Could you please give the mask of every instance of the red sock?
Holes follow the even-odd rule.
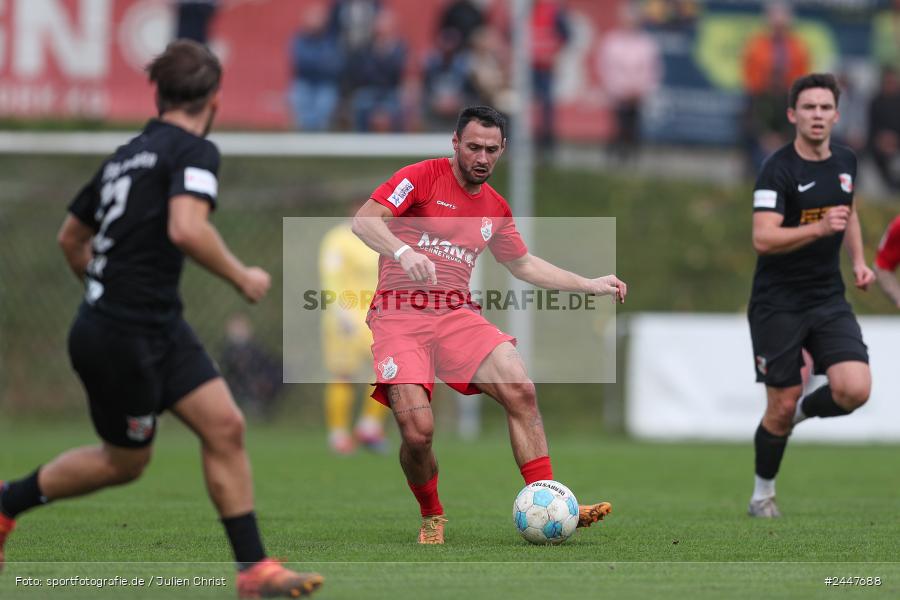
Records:
[[[433,478],[424,484],[416,484],[408,482],[409,487],[415,496],[420,506],[421,516],[437,515],[443,515],[444,511],[439,499],[437,490],[438,480],[438,476],[436,473]]]
[[[541,456],[526,463],[520,467],[520,471],[527,485],[540,480],[553,480],[553,475],[551,463],[549,456]]]

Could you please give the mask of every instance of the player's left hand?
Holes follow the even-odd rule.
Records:
[[[627,292],[627,285],[613,274],[590,280],[591,286],[590,292],[599,295],[614,295],[614,300],[619,303],[624,303]]]
[[[872,269],[864,264],[854,266],[855,286],[859,289],[866,291],[871,284],[875,281],[876,277]]]

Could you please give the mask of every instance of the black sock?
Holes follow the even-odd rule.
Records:
[[[832,396],[830,386],[826,384],[820,387],[810,394],[802,399],[801,410],[803,414],[809,417],[818,417],[823,418],[847,415],[851,411],[848,411],[836,404]]]
[[[754,439],[755,453],[755,471],[758,476],[765,479],[774,479],[779,469],[784,453],[788,439],[788,435],[782,436],[778,436],[767,431],[761,423],[756,431]]]
[[[244,515],[221,519],[232,547],[239,570],[243,570],[264,559],[265,553],[259,532],[254,511]]]
[[[0,492],[0,512],[10,518],[16,518],[18,514],[34,507],[47,503],[48,499],[43,496],[38,484],[39,468],[30,475],[19,480],[6,482]]]

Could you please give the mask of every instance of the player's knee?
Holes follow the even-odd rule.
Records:
[[[506,384],[504,387],[504,399],[503,403],[509,412],[516,413],[523,413],[534,412],[537,408],[537,399],[536,388],[533,382],[529,380]]]
[[[771,420],[783,427],[789,428],[793,422],[794,415],[796,410],[796,406],[798,399],[792,396],[782,396],[769,406],[768,415]]]
[[[220,418],[216,426],[214,434],[214,438],[210,443],[216,447],[225,450],[241,450],[244,446],[244,440],[246,429],[246,423],[243,414],[238,410],[234,410],[227,415]]]
[[[870,383],[866,381],[858,382],[837,382],[831,384],[832,397],[837,405],[845,409],[852,412],[866,403],[869,397],[871,389]]]
[[[149,449],[137,450],[126,453],[119,452],[113,455],[108,455],[107,461],[108,467],[108,477],[111,485],[118,485],[128,483],[137,480],[143,473],[150,461],[151,455]]]
[[[416,452],[425,452],[431,449],[433,434],[433,426],[419,426],[415,427],[409,427],[405,428],[401,431],[404,443],[408,446],[411,451]]]

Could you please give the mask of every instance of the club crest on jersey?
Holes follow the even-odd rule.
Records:
[[[841,189],[846,193],[853,193],[853,180],[851,175],[847,173],[840,173],[839,178]]]
[[[390,380],[396,376],[399,369],[398,365],[394,361],[390,355],[377,365],[383,379]]]
[[[492,223],[491,218],[483,217],[480,231],[483,238],[486,243],[491,237],[492,235]]]
[[[759,354],[756,358],[756,367],[759,373],[764,376],[767,374],[767,359]]]
[[[126,416],[126,436],[131,440],[139,442],[147,441],[152,435],[155,428],[155,416],[151,414],[149,415],[135,417],[131,416]]]

